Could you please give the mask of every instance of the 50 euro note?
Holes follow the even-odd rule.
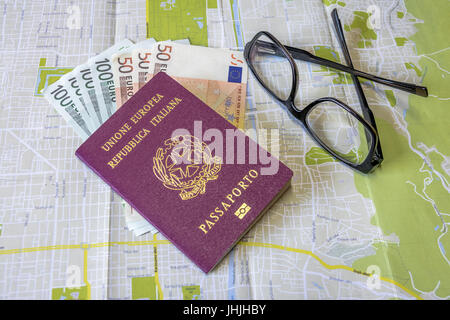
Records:
[[[115,54],[111,58],[111,72],[113,76],[113,80],[115,96],[116,109],[121,106],[133,95],[132,80],[132,73],[134,69],[133,57],[132,56],[132,51],[136,49],[140,48],[144,49],[151,48],[156,41],[152,38],[150,38],[139,42]]]
[[[153,75],[159,72],[164,72],[171,76],[200,99],[234,125],[239,128],[243,129],[245,124],[245,114],[246,88],[248,72],[248,68],[245,62],[242,52],[223,49],[186,45],[170,42],[161,42],[154,45],[152,56],[149,68],[150,70],[146,77],[146,81],[150,80]]]
[[[146,77],[150,70],[150,62],[151,62],[153,46],[151,47],[143,48],[137,48],[132,51],[133,70],[131,73],[132,82],[133,86],[133,94],[137,92],[146,82]],[[185,44],[189,45],[189,39],[182,39],[178,40],[174,40],[175,43]],[[165,42],[171,42],[170,40]]]

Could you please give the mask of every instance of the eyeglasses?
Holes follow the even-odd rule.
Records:
[[[288,110],[290,116],[299,121],[312,139],[337,160],[362,173],[369,173],[381,164],[383,157],[378,132],[373,114],[369,107],[358,77],[363,78],[424,97],[428,96],[428,88],[383,78],[354,69],[344,36],[342,26],[335,8],[331,14],[337,37],[341,47],[347,66],[311,54],[304,50],[283,45],[272,35],[268,32],[262,31],[257,33],[251,41],[245,45],[244,55],[248,65],[253,74],[262,86],[277,102]],[[355,87],[361,109],[362,116],[348,105],[333,97],[324,97],[314,101],[301,110],[295,104],[295,98],[298,90],[299,76],[297,66],[294,59],[300,60],[335,69],[350,74]],[[281,77],[277,76],[284,70],[291,70]]]

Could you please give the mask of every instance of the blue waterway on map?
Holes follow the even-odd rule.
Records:
[[[197,24],[200,29],[203,29],[204,26],[203,17],[194,17],[193,19]]]
[[[237,38],[237,42],[240,49],[244,49],[244,41],[242,37],[242,35],[239,17],[238,0],[233,0],[232,8],[233,12],[234,25],[235,29],[235,33]],[[251,108],[249,109],[253,109],[253,102],[248,88],[249,80],[247,83],[247,105]],[[257,130],[256,122],[254,117],[251,117],[251,121],[253,129]]]
[[[234,264],[235,258],[234,260],[235,254],[235,250],[234,248],[230,251],[229,255],[228,282],[228,299],[231,300],[235,300],[235,262]]]
[[[439,241],[439,246],[441,251],[445,256],[446,252],[442,243]]]
[[[237,40],[238,47],[242,50],[244,47],[244,43],[242,37],[241,27],[239,17],[239,9],[238,2],[237,0],[233,0],[232,6],[233,18]]]
[[[312,283],[315,287],[319,289],[323,289],[324,288],[315,282],[312,282]]]

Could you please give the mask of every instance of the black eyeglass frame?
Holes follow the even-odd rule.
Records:
[[[351,60],[340,21],[335,8],[332,12],[332,17],[338,39],[348,66],[315,56],[304,50],[291,47],[286,47],[279,42],[273,35],[265,31],[258,32],[250,42],[245,45],[244,56],[250,69],[263,88],[280,104],[288,109],[290,115],[299,120],[303,127],[312,138],[317,143],[333,157],[350,167],[360,172],[365,173],[371,172],[380,165],[383,160],[382,152],[374,116],[369,107],[360,83],[357,77],[359,76],[380,83],[411,93],[426,97],[428,94],[427,88],[397,81],[386,79],[365,73],[354,69]],[[365,129],[366,138],[370,147],[366,159],[362,162],[358,164],[350,161],[339,155],[324,143],[322,141],[310,127],[306,119],[308,114],[317,105],[324,102],[331,102],[347,111],[361,123]],[[339,70],[345,72],[350,73],[361,105],[362,117],[353,109],[344,103],[332,97],[324,97],[314,101],[301,110],[296,107],[294,101],[298,88],[298,70],[294,60],[293,55],[297,59],[321,65]],[[292,70],[292,89],[286,101],[281,99],[268,87],[267,87],[256,71],[251,59],[250,54],[253,48],[256,43],[268,50],[270,54],[287,57]],[[276,46],[270,43],[258,39],[262,36],[267,36]]]

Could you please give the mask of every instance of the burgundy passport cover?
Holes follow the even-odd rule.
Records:
[[[107,183],[178,248],[205,272],[209,272],[245,233],[271,203],[289,184],[292,174],[291,170],[274,158],[270,159],[279,163],[277,173],[263,175],[260,169],[269,167],[266,161],[263,165],[258,157],[257,161],[249,156],[249,150],[254,151],[261,147],[174,80],[161,72],[155,76],[117,111],[76,150],[76,155]],[[234,149],[226,149],[226,143],[232,141],[226,138],[226,129],[245,139],[245,161],[237,155],[239,137],[234,139]],[[223,139],[202,137],[209,128],[209,133],[223,133]],[[217,149],[220,142],[223,142],[223,155]],[[184,129],[179,136],[173,134],[176,129]],[[197,127],[194,131],[194,121],[199,121]],[[231,151],[231,157],[225,153]]]

